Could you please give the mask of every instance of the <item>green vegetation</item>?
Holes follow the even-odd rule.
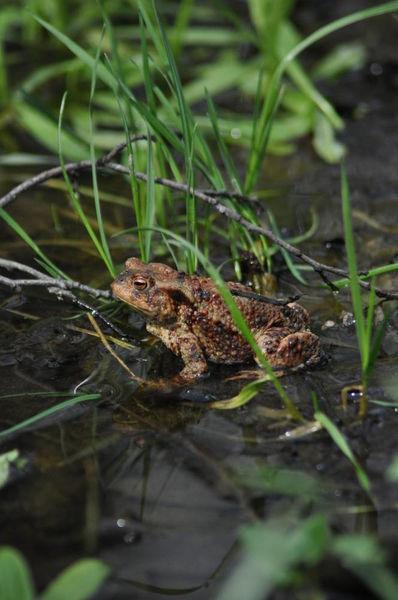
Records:
[[[316,88],[316,78],[334,77],[346,69],[361,66],[365,50],[358,44],[336,48],[314,66],[312,80],[297,60],[300,53],[327,35],[358,21],[395,10],[398,3],[392,2],[345,17],[325,26],[303,40],[289,19],[294,3],[290,0],[276,3],[253,0],[249,3],[252,26],[222,2],[215,8],[200,6],[192,2],[183,2],[173,25],[164,26],[170,21],[167,6],[139,0],[130,4],[129,15],[136,21],[130,27],[112,23],[120,15],[118,5],[104,2],[90,8],[78,8],[73,27],[65,17],[66,8],[55,10],[40,2],[29,2],[29,11],[4,11],[2,36],[13,41],[16,31],[33,47],[44,39],[64,58],[63,45],[68,51],[68,58],[38,68],[15,87],[10,80],[4,59],[1,86],[4,90],[1,122],[12,120],[52,153],[59,153],[61,162],[91,157],[97,236],[68,178],[64,172],[70,202],[112,277],[115,271],[103,223],[100,189],[94,162],[97,154],[126,139],[128,143],[126,155],[131,171],[130,182],[141,257],[146,261],[151,257],[152,227],[156,224],[169,229],[181,213],[167,191],[153,183],[155,176],[170,177],[194,187],[204,177],[212,188],[251,192],[260,175],[266,152],[292,152],[294,138],[313,132],[315,145],[326,157],[340,160],[344,149],[334,138],[334,132],[344,125],[333,107]],[[228,224],[228,235],[232,240],[230,250],[239,277],[238,255],[243,249],[254,251],[260,263],[270,269],[276,249],[261,237],[258,243],[237,223]],[[211,239],[208,221],[202,222],[196,201],[188,190],[185,196],[185,239],[209,255]],[[254,104],[254,112],[235,113],[233,105],[226,110],[218,109],[213,98],[232,89]],[[68,89],[68,103],[65,96],[57,119],[57,102],[44,109],[40,96],[47,86],[66,85]],[[250,204],[231,198],[225,201],[251,222],[259,224],[258,217]],[[254,48],[253,57],[247,60],[231,53],[237,31],[241,40]],[[17,164],[18,158],[25,163],[30,157],[13,153],[7,129],[2,128],[0,139],[9,152],[3,159]],[[231,151],[242,144],[248,153],[247,169],[238,168]],[[192,66],[182,80],[179,69],[184,68],[180,49],[187,43]],[[217,55],[206,67],[194,67],[198,56],[203,65],[203,39],[207,40],[207,51]],[[129,143],[130,136],[136,132],[155,136],[156,143]],[[196,267],[196,256],[188,251],[185,255],[185,268],[191,273]],[[304,280],[293,261],[285,256],[289,269],[300,282]],[[149,183],[138,182],[133,174],[143,166]],[[224,28],[209,25],[222,17]],[[197,106],[206,98],[205,112]]]
[[[109,568],[100,561],[92,559],[83,559],[71,565],[59,574],[40,595],[41,600],[59,600],[63,598],[73,598],[77,600],[89,600],[108,576]],[[4,600],[33,600],[38,597],[35,592],[29,569],[22,555],[17,550],[3,545],[0,549],[0,597]]]
[[[140,255],[144,261],[173,259],[178,268],[191,273],[202,268],[215,282],[238,327],[264,368],[265,376],[245,386],[235,397],[209,405],[220,410],[242,407],[258,394],[266,382],[272,383],[282,403],[287,426],[308,427],[313,423],[341,451],[366,502],[372,503],[372,482],[350,444],[348,436],[318,407],[314,393],[314,411],[311,423],[298,409],[287,390],[287,385],[275,375],[259,348],[220,272],[227,262],[233,263],[237,278],[242,278],[240,256],[249,250],[267,272],[272,272],[278,252],[294,280],[305,287],[304,269],[287,251],[201,205],[192,190],[210,187],[211,193],[225,193],[221,201],[251,224],[260,226],[266,218],[272,231],[281,237],[279,224],[266,205],[264,163],[268,155],[293,153],[298,139],[308,135],[321,158],[332,163],[341,163],[346,150],[336,136],[345,124],[333,105],[320,92],[317,85],[363,65],[367,54],[360,40],[337,46],[308,69],[300,62],[304,51],[338,30],[372,17],[398,11],[398,1],[389,2],[340,18],[304,38],[292,22],[293,0],[248,0],[251,24],[223,0],[208,4],[183,0],[175,5],[147,0],[90,3],[27,1],[23,11],[16,8],[0,9],[0,143],[5,150],[0,165],[27,167],[56,162],[62,166],[63,180],[57,183],[93,256],[101,260],[104,267],[100,282],[106,285],[120,269],[121,253],[115,253],[115,242],[128,236],[129,254]],[[252,486],[266,494],[294,497],[295,508],[242,528],[242,560],[220,592],[219,599],[263,599],[276,588],[306,589],[316,568],[320,569],[332,557],[382,599],[389,600],[398,596],[398,581],[389,569],[381,548],[373,535],[336,533],[332,525],[333,509],[323,499],[324,490],[304,473],[279,471],[273,478],[260,473]],[[332,282],[334,289],[350,288],[361,366],[360,379],[365,395],[390,314],[375,328],[376,277],[398,269],[398,262],[376,268],[363,275],[358,269],[346,172],[342,167],[341,184],[343,226],[349,276]],[[89,598],[109,573],[107,567],[95,560],[84,560],[66,569],[40,597],[49,600],[59,597]],[[14,549],[0,549],[0,598],[33,598],[35,593],[25,561]],[[37,393],[45,398],[62,401],[0,431],[1,440],[79,403],[101,400],[101,394]],[[28,222],[18,223],[11,209],[0,208],[0,218],[30,249],[40,266],[54,277],[69,277],[33,238]],[[126,143],[119,159],[130,195],[126,198],[104,189],[97,159],[116,145]],[[90,185],[77,186],[66,162],[89,159]],[[7,451],[0,458],[1,483],[6,484],[10,468],[20,460],[18,450]],[[26,136],[42,153],[21,152],[18,136]],[[289,241],[298,245],[313,234],[318,224],[315,216],[308,230]],[[188,185],[175,193],[159,184],[158,177]],[[39,64],[20,65],[28,46]],[[396,459],[387,470],[392,481],[397,479]],[[115,311],[115,304],[101,301],[101,309]],[[256,202],[244,198],[261,188]],[[13,75],[14,65],[20,67],[22,82]],[[40,50],[43,43],[52,49],[44,57]],[[361,289],[362,280],[370,280],[370,290]],[[364,418],[367,406],[364,400],[359,413]],[[55,230],[59,224],[56,209],[53,216]],[[6,57],[5,46],[12,43],[12,50]],[[120,207],[129,215],[120,219]],[[74,19],[67,18],[73,7]]]
[[[265,600],[275,588],[286,588],[293,593],[300,582],[306,592],[311,589],[311,581],[306,579],[314,568],[322,568],[322,562],[336,559],[347,569],[353,573],[381,600],[393,600],[398,595],[398,579],[394,573],[388,569],[382,550],[373,536],[361,534],[333,534],[323,513],[319,513],[310,517],[299,520],[293,516],[289,519],[271,519],[266,522],[246,526],[242,532],[243,556],[241,562],[218,595],[217,600],[238,600],[244,597],[248,600]]]

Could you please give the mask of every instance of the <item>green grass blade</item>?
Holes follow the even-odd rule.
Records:
[[[146,32],[143,21],[142,15],[140,12],[139,15],[140,37],[141,43],[141,50],[143,65],[143,73],[146,96],[147,103],[150,109],[153,113],[156,113],[156,98],[154,92],[154,84],[152,79],[151,72],[149,64],[149,57]]]
[[[109,260],[100,242],[84,212],[78,197],[74,190],[67,172],[65,166],[62,149],[62,138],[61,134],[62,128],[62,123],[67,93],[65,92],[62,99],[60,110],[58,130],[59,158],[65,182],[73,208],[74,208],[91,239],[99,255],[104,262],[112,278],[116,277],[113,265]]]
[[[367,279],[388,273],[393,272],[398,270],[398,263],[394,263],[390,264],[384,265],[383,266],[370,269],[367,273],[363,275],[359,275],[359,280],[367,280]],[[332,282],[336,287],[341,288],[346,287],[350,285],[350,280],[347,278],[341,278]]]
[[[242,187],[239,175],[230,152],[229,151],[221,134],[218,124],[218,119],[213,100],[206,89],[205,89],[209,115],[213,129],[214,134],[227,172],[233,189],[239,193],[242,193]]]
[[[4,430],[0,431],[0,438],[3,438],[10,434],[14,433],[34,424],[43,419],[62,410],[69,408],[83,402],[100,399],[100,394],[86,394],[71,398],[55,405],[36,414],[31,417],[20,422],[15,425]]]
[[[186,238],[196,249],[198,246],[198,233],[197,202],[195,196],[191,191],[195,186],[195,176],[193,164],[194,147],[196,128],[193,131],[192,143],[187,163],[188,189],[186,193]],[[197,268],[197,254],[187,249],[186,256],[187,269],[189,273],[194,273]]]
[[[111,256],[103,222],[100,197],[99,193],[94,142],[95,131],[94,130],[93,107],[96,85],[96,78],[104,33],[105,29],[103,28],[98,46],[93,69],[92,74],[89,104],[89,117],[90,139],[90,153],[91,167],[93,187],[94,201],[97,221],[100,238],[103,251],[107,258],[108,263],[111,268],[111,273],[114,277],[116,273]]]
[[[146,195],[145,218],[141,226],[145,228],[144,235],[145,262],[148,262],[150,258],[151,248],[152,230],[155,220],[156,200],[154,164],[153,149],[153,144],[150,131],[148,129],[147,160],[147,174]]]
[[[271,381],[270,377],[267,375],[259,379],[251,382],[246,385],[241,389],[237,395],[229,399],[217,401],[213,402],[208,405],[211,408],[222,410],[233,410],[241,407],[248,403],[253,398],[260,392],[265,383]]]
[[[279,248],[280,251],[290,272],[292,273],[293,277],[303,284],[306,285],[307,282],[301,274],[288,252],[282,248]],[[272,212],[267,210],[268,217],[272,228],[275,234],[281,237],[281,233],[280,232],[277,224]]]
[[[374,334],[373,339],[371,343],[368,361],[366,372],[364,373],[365,383],[367,383],[375,364],[375,362],[380,352],[382,343],[386,329],[392,313],[392,308],[384,315],[383,321],[378,325]]]
[[[29,235],[14,219],[13,217],[2,208],[0,208],[0,216],[15,232],[40,258],[53,275],[56,274],[59,278],[69,279],[69,277],[52,262],[45,254]]]
[[[341,167],[341,188],[342,206],[343,224],[345,243],[350,281],[351,293],[357,338],[361,356],[362,371],[365,372],[369,356],[369,346],[366,331],[366,325],[359,281],[354,239],[351,214],[349,186],[346,171],[344,166]]]
[[[370,496],[371,487],[370,482],[366,473],[357,460],[345,437],[327,415],[320,411],[316,411],[314,415],[315,419],[325,428],[334,442],[343,454],[346,456],[353,466],[362,489]]]
[[[182,47],[184,41],[184,37],[188,29],[189,22],[193,11],[194,0],[182,0],[180,1],[174,27],[171,33],[171,43],[173,54],[176,58],[178,60]]]
[[[370,291],[368,299],[368,303],[366,321],[365,327],[366,335],[366,343],[367,347],[371,348],[372,337],[373,327],[373,320],[375,312],[376,302],[376,287],[375,278],[372,278],[370,286]],[[367,364],[365,370],[367,370],[368,366]]]
[[[64,45],[87,66],[92,70],[95,65],[95,59],[79,45],[70,38],[61,32],[59,30],[43,19],[35,15],[33,15],[36,21],[46,29]],[[112,75],[106,67],[100,62],[97,67],[97,75],[102,81],[112,89],[116,82],[115,81]]]

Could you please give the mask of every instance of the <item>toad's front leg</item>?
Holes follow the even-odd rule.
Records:
[[[304,331],[292,332],[287,328],[273,328],[262,332],[258,332],[255,336],[257,342],[271,366],[275,368],[293,368],[303,364],[308,365],[316,364],[320,358],[320,344],[319,339],[316,335],[309,331]]]
[[[160,338],[167,347],[175,354],[181,356],[185,366],[177,377],[187,381],[196,379],[208,371],[207,361],[196,336],[187,328],[179,327],[175,329],[169,328],[165,328],[147,324],[147,330],[151,333]]]

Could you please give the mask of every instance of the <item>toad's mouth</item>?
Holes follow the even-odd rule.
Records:
[[[113,293],[114,298],[118,300],[120,300],[126,304],[127,304],[135,311],[148,317],[152,317],[153,316],[153,312],[147,308],[142,307],[133,302],[128,299],[123,297],[118,294]]]

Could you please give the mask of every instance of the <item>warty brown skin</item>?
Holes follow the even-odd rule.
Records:
[[[191,380],[205,373],[208,368],[207,361],[229,364],[240,363],[253,359],[253,351],[236,327],[228,309],[210,278],[187,275],[161,263],[144,263],[135,257],[126,260],[125,269],[112,284],[113,295],[131,306],[147,318],[147,331],[160,338],[171,351],[182,358],[185,366],[179,375],[184,379]],[[319,359],[319,338],[309,330],[309,313],[297,303],[280,306],[234,295],[234,299],[245,318],[256,340],[272,367],[279,368],[290,368],[305,364],[315,364]],[[230,290],[252,291],[248,287],[228,281]]]

